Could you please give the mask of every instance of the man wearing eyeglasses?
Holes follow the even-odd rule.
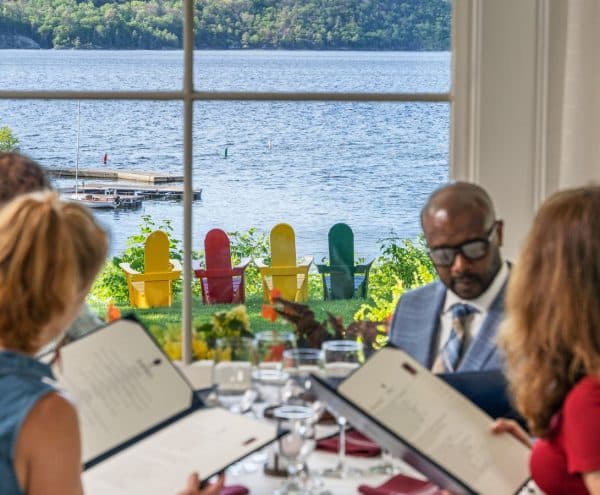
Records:
[[[421,213],[421,223],[430,254],[440,280],[404,294],[398,303],[390,329],[390,341],[405,350],[422,364],[439,373],[501,369],[501,357],[495,342],[498,326],[503,316],[505,288],[509,275],[509,265],[503,261],[500,252],[504,222],[496,219],[492,202],[486,191],[478,185],[464,182],[457,182],[441,187],[431,195]]]

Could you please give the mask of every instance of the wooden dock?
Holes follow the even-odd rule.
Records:
[[[152,183],[155,184],[162,183],[183,182],[183,176],[150,172],[144,171],[139,171],[108,169],[78,169],[78,177],[82,179],[100,179],[123,180]],[[76,172],[75,168],[53,168],[45,170],[49,175],[57,178],[74,178]]]
[[[127,184],[111,183],[86,183],[78,187],[78,192],[82,194],[110,194],[139,197],[142,199],[168,199],[179,200],[183,199],[183,186],[171,186],[161,185],[152,187]],[[202,200],[202,189],[196,189],[193,192],[192,200]],[[75,192],[74,186],[60,188],[60,192],[64,194],[71,194]]]

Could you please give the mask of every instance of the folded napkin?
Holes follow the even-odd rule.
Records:
[[[227,486],[224,486],[222,490],[220,491],[219,495],[247,495],[249,492],[248,488],[244,486],[240,485],[231,485]]]
[[[346,433],[346,444],[345,453],[350,456],[373,457],[377,456],[381,454],[381,448],[376,443],[356,430],[351,430]],[[333,452],[337,452],[339,449],[339,435],[333,436],[317,441],[317,449],[325,450]]]
[[[441,495],[439,488],[427,481],[420,480],[400,474],[393,477],[378,487],[373,487],[366,485],[360,485],[358,489],[361,494],[366,495]]]

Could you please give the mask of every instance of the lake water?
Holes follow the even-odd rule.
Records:
[[[219,227],[227,231],[244,230],[252,226],[268,232],[278,222],[289,222],[296,231],[298,255],[326,256],[328,229],[339,220],[348,223],[355,232],[356,254],[370,257],[379,253],[378,241],[393,232],[401,237],[414,238],[419,232],[418,212],[430,192],[448,179],[449,104],[388,103],[196,102],[194,109],[194,186],[203,189],[203,200],[194,203],[194,248],[201,248],[204,235],[210,228]],[[202,90],[330,91],[386,92],[391,91],[447,92],[450,84],[450,53],[391,52],[235,51],[197,51],[195,57],[195,85]],[[183,52],[179,51],[58,51],[0,50],[0,89],[43,89],[164,90],[181,88]],[[101,158],[107,152],[109,169],[136,169],[182,174],[182,106],[181,102],[83,101],[81,105],[79,154],[81,167],[102,168]],[[50,168],[76,165],[77,101],[14,101],[0,100],[0,126],[8,125],[20,140],[21,150]],[[149,213],[157,222],[171,218],[177,236],[182,238],[183,208],[180,202],[146,201],[140,210],[97,213],[112,232],[112,254],[123,251],[127,236],[137,231],[140,215]]]

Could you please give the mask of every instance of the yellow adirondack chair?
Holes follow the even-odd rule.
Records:
[[[132,268],[129,263],[122,263],[118,265],[124,270],[128,285],[130,306],[140,308],[146,308],[168,306],[172,305],[172,281],[179,278],[182,270],[180,262],[174,259],[169,259],[169,239],[166,233],[161,231],[155,231],[149,235],[145,243],[144,252],[144,273],[140,273]]]
[[[270,297],[270,291],[275,288],[280,291],[283,298],[291,301],[302,302],[306,301],[308,297],[308,271],[313,257],[304,257],[297,263],[296,255],[295,236],[293,229],[289,224],[281,223],[273,228],[270,235],[271,251],[271,266],[267,266],[261,258],[255,261],[262,278],[264,300],[268,302]]]

